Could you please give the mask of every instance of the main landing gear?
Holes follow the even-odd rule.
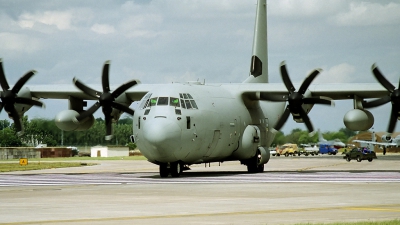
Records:
[[[179,162],[175,162],[171,163],[163,163],[159,165],[159,169],[160,177],[165,178],[166,176],[167,178],[170,173],[172,177],[179,177],[182,172],[182,169],[183,165]]]

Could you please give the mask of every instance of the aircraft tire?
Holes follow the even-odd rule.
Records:
[[[160,164],[159,167],[159,171],[160,177],[165,178],[166,176],[167,178],[169,174],[169,170],[166,163],[162,163],[164,164]]]
[[[170,163],[170,172],[172,177],[179,177],[182,172],[182,165],[178,162],[173,162],[175,163]]]

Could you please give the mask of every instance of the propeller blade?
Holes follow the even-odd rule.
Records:
[[[304,104],[321,104],[334,106],[335,105],[334,101],[330,98],[322,96],[316,96],[312,97],[304,98],[303,101]]]
[[[389,133],[393,133],[395,127],[398,119],[398,115],[400,108],[395,106],[396,105],[392,105],[391,115],[390,118],[387,132]]]
[[[265,100],[269,101],[280,102],[287,101],[288,99],[288,95],[276,95],[264,93],[261,92],[260,95],[260,100]]]
[[[133,116],[135,111],[128,107],[117,102],[112,102],[112,107],[119,110],[129,114]]]
[[[1,112],[4,106],[2,102],[0,102],[0,112]]]
[[[363,102],[362,104],[364,108],[371,108],[379,106],[391,101],[391,97],[389,96],[385,96],[385,97],[367,102]]]
[[[113,136],[112,131],[112,123],[111,116],[109,115],[105,115],[106,132],[105,140],[111,140]]]
[[[73,78],[73,82],[77,88],[84,92],[86,94],[94,98],[100,98],[100,96],[102,93],[92,89],[84,84],[82,82],[75,78]]]
[[[77,115],[76,119],[78,122],[82,122],[83,120],[89,116],[93,115],[93,113],[97,111],[100,107],[101,106],[99,102],[96,102],[95,104],[91,106],[88,110],[82,113],[78,116]]]
[[[19,92],[22,87],[22,86],[37,72],[33,70],[28,72],[24,75],[24,76],[19,79],[12,89],[12,92],[16,94]]]
[[[3,91],[8,90],[9,90],[9,86],[6,78],[4,72],[2,63],[2,59],[0,59],[0,84],[3,90]]]
[[[382,74],[376,65],[377,64],[373,64],[372,67],[372,71],[375,77],[379,82],[381,85],[385,87],[388,91],[392,93],[395,89],[395,88]]]
[[[287,120],[289,116],[290,112],[289,107],[287,106],[284,112],[278,122],[275,126],[274,129],[279,131],[285,123]]]
[[[18,113],[15,108],[16,107],[10,107],[9,113],[12,118],[14,122],[14,125],[15,129],[20,136],[23,132],[23,127],[21,122],[20,117]]]
[[[309,131],[311,134],[314,131],[313,126],[311,123],[311,122],[307,114],[303,109],[302,107],[299,111],[299,113],[302,119]]]
[[[102,82],[103,92],[110,92],[109,79],[109,73],[110,61],[106,61],[104,64],[102,74]]]
[[[285,61],[281,62],[280,68],[281,74],[282,79],[288,91],[291,93],[295,91],[295,87],[294,87],[292,82],[291,81],[287,71]]]
[[[15,103],[30,105],[41,107],[44,107],[44,103],[43,103],[39,101],[27,98],[16,97],[15,99]]]
[[[298,92],[302,94],[304,94],[308,88],[311,83],[315,78],[322,70],[321,69],[317,69],[315,70],[307,76],[307,78],[305,79],[300,87],[300,88]]]
[[[120,86],[114,91],[113,91],[112,95],[115,99],[116,98],[122,94],[124,92],[133,86],[137,84],[137,81],[135,80],[134,80],[127,82]]]

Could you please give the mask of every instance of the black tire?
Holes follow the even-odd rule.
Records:
[[[369,158],[368,161],[371,162],[373,161],[373,158]]]
[[[356,160],[357,158],[357,162],[361,162],[362,161],[361,156],[357,156]]]
[[[182,172],[182,167],[181,163],[177,162],[173,162],[175,163],[170,163],[170,172],[172,177],[179,177]]]
[[[263,172],[264,170],[264,164],[258,165],[261,159],[261,156],[259,151],[257,151],[257,154],[248,160],[247,164],[247,169],[249,173],[256,173]]]
[[[290,155],[287,153],[285,153],[285,157],[288,157]]]
[[[159,170],[160,178],[161,176],[163,178],[168,177],[169,173],[169,167],[168,169],[167,164],[160,164],[159,166]]]
[[[346,159],[347,162],[350,162],[351,160],[350,156],[347,156]]]

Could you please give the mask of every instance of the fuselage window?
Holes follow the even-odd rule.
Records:
[[[187,92],[188,99],[193,99],[192,96],[188,93]]]
[[[181,109],[179,109],[175,108],[175,114],[177,115],[181,115]]]
[[[189,116],[186,117],[187,121],[187,129],[190,129],[191,127],[191,121]]]
[[[144,115],[148,115],[150,111],[150,109],[146,109],[144,113]]]
[[[179,94],[181,99],[184,98],[182,93]]]
[[[175,107],[179,107],[180,106],[179,101],[179,99],[178,98],[170,97],[170,105]]]
[[[185,93],[183,93],[184,99],[188,99],[188,95]]]
[[[158,100],[157,105],[168,105],[168,99],[170,98],[166,97],[159,97]]]

